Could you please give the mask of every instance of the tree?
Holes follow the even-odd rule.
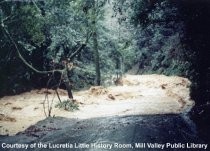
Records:
[[[80,24],[76,23],[77,24],[70,27],[71,31],[73,29],[76,34],[77,40],[78,41],[78,35],[80,35],[79,37],[82,37],[81,33],[78,32],[82,31],[86,31],[87,35],[90,34],[91,34],[93,42],[91,43],[89,43],[89,47],[93,49],[94,62],[95,66],[95,83],[96,85],[100,85],[101,83],[101,73],[99,51],[99,47],[98,38],[99,40],[98,33],[99,27],[98,22],[102,20],[103,20],[104,13],[103,8],[107,1],[108,0],[85,0],[87,1],[80,0],[74,1],[76,0],[72,0],[69,7],[71,7],[71,10],[72,18],[75,18],[77,22],[81,23]],[[63,8],[60,13],[57,12],[56,14],[62,14],[63,12]],[[66,21],[65,17],[61,17],[63,18],[60,20]],[[62,45],[66,45],[66,42],[61,42],[65,44]],[[72,39],[69,41],[74,41],[74,39]],[[53,35],[56,35],[54,32]],[[62,29],[63,31],[63,27],[62,25]],[[66,5],[63,6],[66,7]],[[70,14],[69,11],[68,14]],[[69,27],[70,26],[66,27],[69,28]],[[68,11],[70,10],[69,8]]]
[[[59,85],[63,88],[69,89],[69,97],[73,98],[72,94],[70,93],[73,85],[77,88],[93,85],[94,81],[96,85],[100,85],[108,74],[112,75],[115,68],[114,62],[115,62],[114,58],[110,58],[110,54],[114,51],[113,45],[117,45],[116,50],[122,47],[123,44],[118,45],[117,37],[112,35],[112,32],[104,20],[108,0],[79,0],[61,1],[52,0],[48,1],[39,1],[11,2],[5,1],[1,7],[1,21],[3,26],[1,26],[1,56],[7,53],[8,55],[10,66],[7,63],[0,67],[1,72],[4,73],[0,80],[4,79],[5,84],[2,88],[6,88],[6,82],[12,81],[14,86],[10,89],[16,93],[18,88],[24,88],[20,92],[28,90],[28,89],[37,88],[36,84],[40,83],[39,87],[46,87],[45,82],[48,88],[52,88],[56,89]],[[126,59],[127,51],[123,50],[122,56]],[[67,69],[67,67],[73,65],[74,68]],[[4,63],[5,61],[2,56],[1,62]],[[70,79],[64,80],[60,80],[65,77]],[[33,86],[25,89],[26,85],[29,86],[33,85]],[[11,72],[7,72],[8,68]]]
[[[103,8],[107,2],[109,0],[90,0],[88,1],[84,1],[82,5],[83,11],[86,13],[87,17],[88,26],[90,26],[90,29],[92,33],[93,47],[92,45],[94,52],[94,56],[95,70],[96,74],[95,79],[95,85],[101,85],[101,75],[100,60],[98,46],[99,45],[98,40],[99,39],[98,34],[99,27],[98,22],[101,20],[103,20],[104,13]]]
[[[40,17],[40,11],[34,11],[33,8],[37,9],[39,10],[38,6],[34,3],[24,4],[21,3],[20,5],[16,4],[15,5],[11,5],[11,9],[10,16],[3,17],[1,20],[1,28],[12,44],[19,57],[25,65],[31,69],[35,72],[41,74],[53,74],[57,71],[60,75],[60,80],[58,81],[62,80],[65,85],[68,92],[68,96],[72,101],[73,97],[71,90],[71,85],[70,83],[68,74],[71,67],[69,69],[69,63],[73,61],[73,60],[84,48],[87,44],[91,34],[87,33],[86,35],[86,39],[83,44],[83,42],[79,43],[78,48],[77,46],[76,50],[70,51],[68,47],[64,45],[66,41],[67,42],[67,46],[70,41],[72,43],[74,39],[69,39],[71,40],[65,39],[64,39],[59,42],[62,42],[62,47],[68,48],[67,53],[66,51],[65,57],[62,57],[58,55],[55,56],[51,63],[52,63],[53,69],[51,70],[44,70],[44,71],[37,69],[26,60],[21,53],[20,49],[24,48],[25,50],[30,51],[27,46],[31,46],[36,45],[36,41],[39,42],[46,42],[46,41],[38,39],[39,40],[35,39],[29,42],[27,38],[24,42],[25,37],[20,37],[23,39],[14,39],[12,34],[11,36],[10,31],[11,30],[12,30],[11,26],[8,25],[6,21],[7,19],[16,15],[16,12],[20,12],[21,10],[29,12],[33,13],[35,16],[39,15]],[[32,16],[25,14],[24,15],[24,16],[19,19],[24,21],[22,25],[26,24],[25,28],[29,30],[30,31],[28,35],[34,36],[39,32],[43,34],[45,34],[44,33],[40,31],[39,26],[37,29],[37,22],[36,24],[32,24],[34,20],[27,20],[25,19],[30,18],[34,16]],[[47,19],[48,22],[44,25],[50,24],[53,28],[51,20],[52,21],[58,21],[56,20],[52,19],[52,14],[57,12],[50,11],[54,13],[43,16]],[[53,56],[49,54],[53,54],[53,51],[57,51],[55,47],[59,46],[58,45],[54,45],[54,49],[51,44],[51,51],[50,49],[47,56],[51,59]],[[68,8],[65,8],[66,12],[65,13],[67,14],[71,12]],[[53,0],[52,3],[48,3],[48,8],[54,4]],[[73,25],[74,27],[66,28],[72,32],[72,29],[76,26]],[[61,7],[66,7],[63,2],[60,6]],[[56,38],[56,40],[51,42],[52,45],[53,43],[57,43]],[[61,23],[59,22],[56,24],[55,22],[54,26],[58,25]],[[16,8],[14,10],[14,6],[19,6]],[[45,11],[47,12],[48,11],[45,6]],[[61,69],[57,69],[56,66],[60,68],[63,68]],[[5,4],[6,6],[10,6],[9,4]],[[66,23],[68,21],[62,20]],[[34,47],[35,50],[38,47]],[[56,6],[59,7],[58,3]],[[30,28],[29,24],[30,26],[31,24],[31,30]],[[21,32],[25,30],[20,30]],[[40,21],[41,20],[37,21],[39,23]],[[38,28],[38,32],[36,31]],[[78,36],[80,35],[76,35],[74,36]],[[33,32],[31,31],[36,30]],[[50,33],[50,31],[47,32]],[[52,37],[51,40],[53,40]],[[60,12],[59,15],[61,14]],[[49,81],[51,80],[50,78]],[[59,86],[58,84],[57,87]]]
[[[92,15],[92,22],[93,30],[92,28],[93,32],[93,44],[94,54],[95,64],[96,76],[96,80],[95,78],[96,85],[100,85],[101,81],[100,65],[99,53],[98,48],[98,42],[97,38],[98,40],[97,33],[97,17],[98,1],[96,3],[95,0],[94,1],[92,8],[93,6],[92,10],[93,8]]]

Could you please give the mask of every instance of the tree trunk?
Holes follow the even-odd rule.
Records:
[[[68,82],[64,82],[66,89],[68,93],[68,96],[70,100],[73,100],[72,87],[70,83]]]
[[[100,65],[100,61],[98,47],[97,33],[97,29],[96,25],[97,23],[96,16],[97,18],[96,9],[96,5],[95,3],[93,10],[93,22],[92,20],[93,26],[93,43],[94,55],[95,67],[96,75],[95,82],[96,82],[95,84],[99,86],[101,84],[101,80]]]
[[[98,85],[99,86],[101,82],[100,66],[100,62],[98,48],[97,34],[95,31],[93,34],[93,38],[94,52],[94,56],[95,66],[96,76],[95,81],[97,86]]]
[[[73,100],[72,85],[71,87],[70,81],[68,75],[68,68],[66,64],[66,69],[64,73],[63,74],[63,81],[65,86],[68,93],[68,96],[70,100]]]

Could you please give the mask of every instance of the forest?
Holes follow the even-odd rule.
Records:
[[[191,122],[190,127],[196,126],[196,137],[206,143],[210,143],[210,94],[210,29],[210,1],[204,0],[86,0],[0,0],[0,120],[0,136],[4,137],[16,121],[15,116],[31,113],[35,115],[35,110],[40,110],[40,114],[43,118],[35,120],[26,126],[10,133],[12,135],[25,134],[38,135],[34,132],[53,131],[59,129],[50,127],[40,130],[30,126],[46,118],[47,123],[50,117],[58,116],[76,118],[81,106],[81,117],[86,120],[87,125],[92,123],[86,119],[93,118],[97,124],[97,118],[117,112],[124,105],[118,100],[123,100],[127,107],[132,106],[133,111],[127,111],[144,117],[148,123],[154,123],[162,119],[168,119],[165,124],[169,123],[168,130],[173,129],[173,123],[180,120],[180,127],[186,129],[180,116],[184,115]],[[6,107],[14,102],[17,106],[12,106],[11,117],[6,118]],[[34,104],[32,113],[31,108],[25,111],[23,106]],[[98,107],[90,106],[95,101],[100,103]],[[138,119],[135,114],[134,120],[127,123],[135,123]],[[82,113],[85,105],[91,107]],[[138,99],[143,102],[137,109]],[[179,136],[174,137],[174,141],[179,141]],[[41,101],[37,107],[35,100]],[[66,114],[62,109],[71,111]],[[112,119],[102,119],[108,121],[112,123]],[[20,107],[21,100],[26,100]],[[21,118],[24,124],[28,121]],[[58,124],[60,119],[53,121]],[[106,99],[110,100],[106,105]],[[188,132],[190,136],[194,132]],[[90,101],[80,101],[84,99]],[[130,102],[133,98],[137,99]],[[54,110],[56,99],[57,103]],[[165,135],[166,139],[170,136]]]

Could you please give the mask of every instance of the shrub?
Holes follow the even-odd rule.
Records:
[[[66,100],[61,102],[60,102],[54,106],[57,108],[62,109],[63,109],[67,111],[71,111],[72,112],[76,110],[79,110],[79,105],[77,104],[73,101],[69,99]]]

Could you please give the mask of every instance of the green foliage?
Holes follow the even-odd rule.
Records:
[[[132,50],[128,50],[126,55],[131,64],[130,63],[129,69],[134,63],[138,64],[139,68],[138,74],[147,73],[156,73],[160,74],[173,75],[186,76],[192,79],[192,75],[196,72],[193,70],[195,54],[191,52],[189,48],[187,48],[184,42],[184,28],[185,30],[184,23],[181,19],[181,15],[178,9],[178,3],[173,3],[167,0],[161,1],[146,1],[142,0],[132,1],[126,0],[120,1],[115,1],[114,8],[115,14],[121,17],[125,16],[126,20],[121,20],[121,24],[128,22],[135,26],[132,37],[133,37],[133,46]],[[126,56],[125,59],[126,62]]]
[[[39,45],[45,41],[45,36],[43,32],[44,26],[44,22],[45,18],[42,16],[34,5],[23,5],[17,10],[17,14],[18,16],[16,19],[18,20],[17,23],[20,24],[19,29],[22,29],[18,31],[20,31],[24,34],[26,38],[29,38],[26,40],[30,40],[37,45]]]
[[[62,60],[66,59],[80,47],[82,43],[84,43],[88,35],[96,31],[98,36],[97,37],[100,65],[100,69],[102,74],[102,79],[104,79],[110,75],[115,74],[116,60],[121,59],[122,63],[126,70],[130,68],[135,60],[135,50],[131,43],[125,47],[126,43],[130,43],[130,37],[129,32],[123,32],[127,30],[124,24],[123,30],[118,30],[116,27],[112,29],[106,24],[105,18],[107,19],[105,14],[107,6],[108,0],[100,0],[96,1],[92,0],[75,0],[65,1],[49,0],[51,1],[21,2],[5,2],[5,8],[1,7],[2,11],[1,15],[3,19],[11,15],[4,23],[6,27],[13,37],[25,59],[36,68],[40,70],[50,70],[55,68],[57,69],[62,67]],[[36,87],[37,83],[40,86],[45,86],[46,82],[46,76],[41,77],[35,74],[31,71],[19,61],[15,53],[11,53],[14,47],[3,32],[0,38],[2,56],[7,53],[9,57],[8,61],[11,61],[12,57],[15,60],[11,66],[6,65],[0,69],[8,78],[6,83],[10,81],[17,82],[18,86],[12,89],[17,90],[17,87],[24,88],[25,83],[30,82],[36,84],[31,87]],[[76,56],[71,62],[75,63],[75,67],[68,75],[72,84],[75,89],[83,88],[92,85],[96,76],[94,66],[94,44],[91,36],[88,44],[81,53]],[[5,73],[5,69],[9,67],[14,73],[20,73],[19,76],[11,76],[12,73],[8,72]],[[18,78],[22,79],[27,82],[19,82]],[[122,55],[112,55],[118,52]],[[3,58],[0,62],[6,62]],[[110,6],[109,9],[113,10]]]
[[[71,111],[72,112],[78,110],[79,110],[79,105],[75,103],[71,100],[67,99],[68,100],[62,101],[62,102],[55,105],[56,108],[63,109],[67,111]]]
[[[139,64],[140,73],[155,73],[171,75],[180,75],[185,76],[193,73],[192,66],[192,59],[194,55],[182,42],[184,25],[182,21],[175,22],[169,18],[177,19],[179,15],[175,6],[165,1],[156,1],[154,4],[143,0],[131,1],[127,0],[119,1],[107,5],[108,0],[99,0],[96,6],[96,1],[90,0],[79,0],[61,1],[52,0],[48,1],[31,3],[24,2],[4,3],[5,7],[1,6],[1,10],[0,15],[2,19],[11,15],[15,17],[8,18],[4,23],[7,28],[11,33],[26,60],[35,67],[41,70],[57,69],[62,67],[62,61],[69,58],[86,40],[87,36],[96,30],[100,64],[100,68],[103,80],[109,77],[116,72],[116,68],[121,62],[122,72],[126,72],[135,64]],[[75,67],[68,75],[74,88],[78,89],[86,87],[93,84],[96,75],[94,67],[94,45],[92,36],[85,48],[75,58],[69,61],[74,63]],[[0,40],[1,48],[1,56],[7,56],[8,61],[14,60],[12,65],[5,64],[0,68],[1,72],[5,74],[1,79],[14,81],[18,81],[18,77],[27,81],[33,80],[42,82],[42,87],[46,82],[46,77],[41,77],[28,70],[18,59],[16,55],[13,53],[14,47],[2,31]],[[25,82],[20,82],[17,87],[24,87]],[[3,63],[7,60],[1,57],[0,62]],[[15,75],[19,72],[18,76],[14,76],[10,77],[10,75]],[[9,67],[12,71],[5,71]],[[57,79],[60,76],[56,75]]]

